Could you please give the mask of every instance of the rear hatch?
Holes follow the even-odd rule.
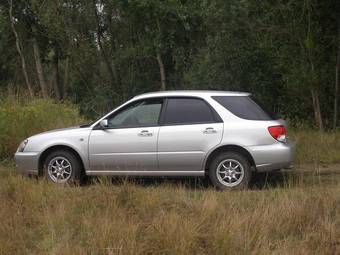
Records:
[[[249,96],[213,96],[212,98],[234,115],[241,119],[262,122],[268,131],[268,135],[272,136],[276,141],[285,143],[287,142],[286,129],[286,123],[283,119],[279,119],[277,115],[267,110],[258,103],[253,97]]]

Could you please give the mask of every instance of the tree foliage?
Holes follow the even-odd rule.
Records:
[[[9,1],[2,0],[0,7],[0,87],[20,92],[26,89],[21,60],[15,46],[15,38],[11,24],[16,28],[26,63],[28,76],[36,96],[46,96],[60,100],[70,100],[78,104],[86,115],[92,117],[102,113],[138,93],[166,89],[211,89],[248,91],[254,94],[266,105],[289,119],[309,121],[319,128],[337,126],[337,89],[335,70],[339,71],[339,67],[335,68],[340,52],[340,12],[339,1],[333,0],[320,1],[316,0],[261,1],[253,0],[209,0],[197,1],[175,0],[93,0],[89,1],[69,0],[58,1],[52,0]],[[14,11],[12,21],[9,15],[10,5]],[[47,91],[44,95],[44,85]]]

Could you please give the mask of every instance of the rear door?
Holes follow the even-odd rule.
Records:
[[[203,169],[203,161],[208,151],[220,143],[223,135],[223,122],[217,114],[207,102],[200,98],[190,97],[167,98],[159,132],[158,143],[158,162],[160,171],[199,171]]]

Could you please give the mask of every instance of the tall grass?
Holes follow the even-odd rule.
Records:
[[[295,159],[295,163],[300,164],[317,164],[336,163],[340,163],[340,132],[321,132],[311,129],[307,129],[299,129],[289,130],[288,134],[291,140],[296,144]]]
[[[337,254],[340,250],[340,201],[339,197],[340,185],[335,184],[327,186],[289,181],[280,187],[228,192],[217,192],[211,188],[187,187],[176,183],[159,185],[154,184],[143,186],[127,182],[113,185],[106,181],[82,187],[60,187],[44,182],[17,176],[7,169],[0,169],[0,254]]]
[[[0,166],[0,254],[340,254],[340,179],[335,165],[321,176],[318,171],[311,171],[309,181],[305,174],[284,177],[278,185],[271,183],[264,188],[258,189],[256,184],[249,191],[217,192],[210,187],[184,186],[178,182],[159,185],[139,185],[126,181],[113,186],[108,179],[101,179],[97,183],[81,187],[51,185],[43,180],[30,179],[16,175],[13,168]],[[11,157],[21,140],[33,134],[46,130],[78,124],[84,121],[78,113],[77,107],[68,103],[58,103],[48,100],[34,100],[30,102],[8,98],[0,100],[0,158]],[[340,133],[322,133],[306,129],[289,130],[290,138],[297,143],[296,152],[296,162],[306,170],[306,163],[340,163]]]
[[[7,97],[0,100],[0,159],[12,156],[20,142],[27,137],[40,132],[52,129],[75,125],[84,122],[84,119],[79,115],[77,106],[67,103],[57,103],[52,100],[48,100],[36,99],[32,101],[19,100],[13,97]]]

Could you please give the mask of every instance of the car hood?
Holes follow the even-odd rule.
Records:
[[[83,128],[82,128],[79,126],[74,126],[72,127],[63,128],[51,130],[40,133],[39,133],[28,138],[29,139],[33,139],[42,136],[63,136],[68,134],[72,134],[83,133],[91,129],[89,127]]]
[[[66,131],[68,131],[76,129],[80,129],[80,127],[78,126],[71,126],[73,127],[62,128],[50,130],[39,133],[33,136],[41,135],[43,134],[56,133]]]
[[[52,130],[37,134],[28,138],[28,142],[26,146],[25,151],[37,152],[42,151],[49,147],[56,145],[63,145],[72,147],[79,147],[86,146],[79,150],[84,150],[87,145],[88,141],[89,135],[92,129],[89,127],[85,128],[81,128],[78,126],[74,126],[76,127],[72,127]]]

